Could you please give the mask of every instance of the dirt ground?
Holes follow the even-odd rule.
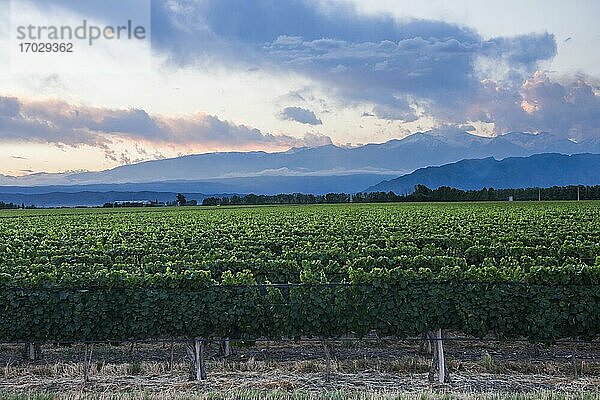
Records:
[[[522,342],[475,341],[447,340],[444,346],[452,383],[442,385],[429,383],[428,376],[432,356],[420,351],[418,341],[363,340],[361,341],[332,341],[333,356],[328,363],[321,341],[234,343],[232,356],[223,357],[218,341],[208,346],[207,366],[208,378],[201,382],[190,382],[184,343],[168,343],[103,345],[44,345],[41,360],[28,362],[23,356],[24,345],[0,345],[0,393],[81,391],[98,392],[126,392],[130,391],[187,393],[247,389],[319,392],[339,390],[348,391],[416,393],[433,390],[448,390],[454,392],[500,392],[519,393],[544,391],[570,393],[600,391],[600,342],[562,344],[543,346]],[[92,351],[88,382],[84,381],[85,351]]]

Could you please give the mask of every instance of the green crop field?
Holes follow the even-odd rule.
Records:
[[[475,336],[493,334],[499,337],[550,341],[564,338],[591,339],[600,334],[600,202],[531,203],[412,204],[189,208],[94,210],[20,210],[0,212],[0,341],[109,341],[172,338],[275,338],[363,336],[369,333],[402,338],[441,328]]]

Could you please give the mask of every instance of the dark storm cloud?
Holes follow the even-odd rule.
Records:
[[[206,60],[244,71],[257,69],[278,73],[297,73],[321,84],[342,107],[363,103],[372,104],[369,114],[388,120],[413,121],[422,116],[432,117],[438,122],[458,125],[470,121],[494,122],[498,132],[514,130],[551,131],[570,137],[587,137],[599,134],[599,92],[589,78],[558,80],[539,73],[542,63],[553,58],[557,51],[556,39],[552,33],[533,33],[512,37],[485,38],[469,27],[439,21],[412,19],[399,20],[385,14],[369,15],[358,13],[349,3],[294,0],[283,1],[273,0],[152,0],[152,40],[154,49],[166,55],[173,66],[192,65],[199,60]],[[170,124],[187,128],[165,128],[166,120],[150,116],[142,110],[113,111],[79,126],[76,118],[48,115],[46,119],[65,127],[62,136],[74,140],[97,140],[97,135],[87,136],[87,128],[99,132],[119,132],[152,140],[185,141],[195,137],[209,139],[208,128],[220,131],[225,138],[256,141],[278,141],[267,134],[206,116],[199,118],[187,118]],[[44,123],[43,117],[19,121],[20,105],[5,99],[0,105],[1,124],[13,123],[11,132],[18,132],[22,124],[37,124],[36,131],[47,137],[58,134],[53,125]],[[119,13],[106,15],[108,9],[85,2],[58,0],[52,3],[110,18]]]
[[[491,81],[485,82],[480,93],[469,112],[469,117],[474,120],[480,120],[494,123],[499,131],[504,132],[517,130],[524,131],[547,131],[578,140],[600,138],[600,93],[599,88],[592,85],[583,79],[568,80],[564,82],[554,82],[546,74],[537,72],[532,78],[525,81],[523,85],[516,91]]]
[[[299,107],[285,107],[280,114],[280,119],[288,120],[310,125],[321,125],[322,121],[316,117],[315,113],[311,110]]]
[[[481,81],[476,69],[477,62],[483,58],[493,64],[507,64],[511,79],[522,80],[534,71],[539,61],[550,59],[557,53],[554,35],[545,33],[506,38],[502,37],[485,40],[476,32],[464,26],[438,21],[412,19],[400,21],[386,15],[363,15],[345,3],[320,3],[297,0],[286,1],[266,0],[248,1],[242,0],[153,2],[153,40],[157,47],[170,55],[173,63],[186,63],[204,55],[219,58],[225,63],[301,73],[330,87],[333,95],[346,102],[371,102],[379,106],[380,112],[396,119],[411,120],[417,118],[414,107],[406,107],[406,101],[398,101],[399,97],[417,101],[428,114],[444,119],[467,107],[471,99],[480,91]]]
[[[72,105],[63,101],[22,101],[16,98],[0,97],[0,140],[15,140],[28,142],[49,143],[74,146],[83,145],[96,146],[105,149],[111,143],[112,137],[166,144],[208,146],[212,148],[252,147],[277,148],[287,148],[297,146],[313,146],[331,143],[331,138],[315,134],[308,134],[303,138],[265,133],[257,129],[221,120],[215,116],[202,113],[180,116],[151,115],[140,109],[130,109],[126,110]]]

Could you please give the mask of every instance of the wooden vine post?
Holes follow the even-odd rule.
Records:
[[[330,381],[332,373],[332,357],[335,358],[335,355],[333,350],[333,346],[332,342],[322,337],[321,342],[323,347],[326,360],[326,364],[325,375],[326,382]]]
[[[29,342],[25,344],[25,358],[31,361],[36,361],[41,359],[41,347],[39,343],[37,343]]]
[[[229,357],[231,354],[231,349],[230,340],[231,339],[227,338],[223,340],[223,353],[224,357]]]
[[[429,375],[429,380],[432,382],[436,381],[435,376],[437,371],[437,381],[439,384],[450,383],[450,378],[445,359],[443,344],[443,332],[441,328],[436,331],[428,332],[429,340],[434,343],[433,345],[433,360]]]
[[[86,344],[85,346],[84,361],[84,381],[85,383],[89,382],[89,376],[91,371],[92,365],[93,350],[94,346],[93,344],[89,345],[90,344]]]
[[[419,348],[419,353],[424,354],[428,354],[426,355],[432,354],[433,351],[432,346],[432,341],[430,340],[429,333],[425,332],[421,334],[421,340]]]
[[[436,346],[438,362],[439,376],[438,383],[442,384],[446,382],[446,369],[443,344],[442,330],[438,328],[437,335]]]
[[[171,372],[173,371],[174,361],[174,340],[171,340],[170,347],[170,354],[169,367],[169,371]]]
[[[191,367],[190,370],[190,380],[202,381],[207,378],[205,363],[206,341],[200,338],[196,338],[187,344],[187,352]]]

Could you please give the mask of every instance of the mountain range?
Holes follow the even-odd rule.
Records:
[[[455,129],[439,129],[421,133],[416,133],[401,139],[396,139],[380,144],[370,144],[351,148],[329,145],[311,148],[296,148],[283,152],[268,153],[259,151],[249,152],[222,152],[183,156],[176,158],[148,161],[97,172],[37,173],[20,177],[0,176],[0,185],[22,186],[43,185],[82,185],[116,183],[139,183],[173,181],[220,182],[228,178],[239,178],[236,184],[244,181],[249,182],[242,188],[230,187],[226,189],[243,192],[252,188],[253,182],[261,182],[255,177],[289,177],[294,176],[319,177],[369,175],[376,179],[378,175],[399,176],[424,167],[441,165],[466,159],[522,157],[540,153],[560,153],[564,154],[589,153],[600,153],[600,140],[590,140],[578,143],[549,133],[532,134],[515,132],[493,137],[482,137]],[[280,180],[273,183],[273,189],[280,185]],[[196,187],[201,192],[207,192],[204,188]]]
[[[391,191],[397,194],[407,194],[412,192],[416,184],[421,184],[433,189],[445,186],[466,190],[478,190],[485,187],[498,189],[543,187],[577,185],[600,185],[600,154],[584,154],[568,155],[547,153],[525,157],[514,157],[498,160],[492,158],[464,160],[442,166],[422,168],[412,173],[390,180],[384,181],[368,188],[366,192],[382,191],[387,192]]]
[[[565,154],[600,153],[600,138],[577,142],[549,133],[534,134],[514,132],[492,137],[483,137],[456,129],[437,129],[378,144],[349,147],[331,145],[297,148],[282,152],[221,152],[191,155],[120,166],[109,170],[93,172],[37,173],[19,177],[0,175],[0,201],[52,206],[61,205],[97,205],[116,200],[135,200],[172,199],[177,192],[185,193],[200,202],[206,195],[225,194],[271,194],[295,192],[321,194],[332,192],[353,193],[366,190],[391,190],[403,193],[412,190],[415,182],[433,186],[438,185],[455,186],[461,188],[476,188],[480,185],[499,187],[545,186],[544,182],[554,185],[562,182],[575,183],[573,179],[561,180],[561,167],[551,170],[541,164],[535,174],[527,172],[533,166],[522,166],[525,176],[521,180],[515,170],[502,178],[491,178],[492,172],[513,164],[503,162],[494,170],[495,160],[549,153]],[[473,159],[470,163],[436,169],[427,168],[455,163],[467,159]],[[483,176],[486,167],[491,175]]]

